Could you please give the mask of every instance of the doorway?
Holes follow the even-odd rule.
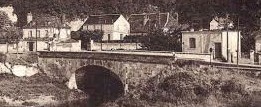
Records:
[[[33,51],[34,47],[34,42],[28,42],[29,47],[29,51]]]
[[[222,47],[221,43],[215,43],[215,58],[222,58],[222,48],[221,45]]]

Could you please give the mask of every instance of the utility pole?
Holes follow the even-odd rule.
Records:
[[[226,16],[226,25],[227,39],[227,61],[229,61],[229,42],[228,29],[228,13]]]
[[[239,65],[239,42],[240,38],[239,25],[239,17],[238,15],[237,24],[237,69]]]
[[[37,32],[38,32],[37,28],[37,19],[35,23],[36,23],[35,26],[36,24],[36,53],[37,51],[37,42],[38,36],[37,38],[38,33]]]

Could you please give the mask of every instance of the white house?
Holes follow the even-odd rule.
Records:
[[[54,16],[48,16],[34,17],[33,18],[31,13],[29,13],[27,17],[28,23],[28,24],[23,27],[23,43],[24,51],[37,51],[50,50],[51,45],[52,45],[57,42],[64,41],[65,41],[71,38],[70,36],[71,30],[70,32],[70,27],[61,20],[61,19]]]
[[[237,31],[233,31],[217,30],[213,30],[211,31],[183,31],[182,34],[182,52],[191,53],[210,53],[210,48],[214,49],[213,50],[213,52],[214,58],[219,59],[231,60],[235,62],[235,58],[237,57],[237,50],[239,50],[239,56],[241,53],[241,43],[240,36],[241,38],[241,33]],[[227,59],[230,58],[231,56],[231,59]]]
[[[210,23],[210,30],[213,30],[220,29],[219,26],[219,25],[218,21],[214,18]]]
[[[105,14],[101,15],[93,15],[89,16],[89,17],[85,22],[82,28],[82,30],[87,30],[91,31],[96,30],[101,30],[104,32],[103,39],[101,40],[105,41],[118,40],[123,40],[124,37],[130,34],[130,25],[128,21],[122,16],[124,15],[116,14]]]
[[[233,28],[234,27],[233,22],[233,21],[227,18],[218,17],[214,17],[216,18],[213,18],[209,25],[211,26],[209,27],[211,31],[212,30],[221,30],[227,27],[225,26],[228,26],[228,28]],[[226,25],[227,24],[229,25]]]

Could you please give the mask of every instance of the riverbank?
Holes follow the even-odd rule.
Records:
[[[254,72],[232,69],[228,69],[205,67],[201,66],[192,64],[185,64],[183,65],[177,65],[174,70],[170,71],[164,71],[149,80],[142,83],[133,91],[129,93],[125,96],[120,98],[115,101],[110,102],[103,105],[105,107],[257,107],[261,105],[261,72]]]
[[[9,74],[0,74],[0,105],[3,106],[42,106],[50,104],[57,104],[65,102],[70,101],[78,100],[87,98],[86,94],[77,90],[71,90],[66,87],[66,85],[58,82],[56,82],[51,79],[43,74],[39,73],[29,77],[17,77],[13,75]]]

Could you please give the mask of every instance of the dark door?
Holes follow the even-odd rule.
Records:
[[[222,58],[222,51],[221,48],[222,50],[221,43],[215,43],[215,58]]]
[[[29,45],[29,51],[33,51],[34,42],[30,42],[28,43]]]
[[[81,49],[83,50],[87,50],[87,47],[88,43],[87,45],[88,41],[86,40],[82,40],[81,43]]]

